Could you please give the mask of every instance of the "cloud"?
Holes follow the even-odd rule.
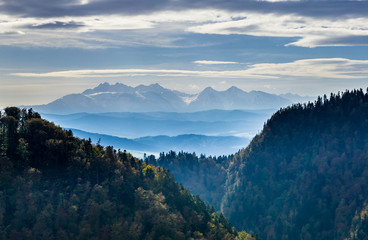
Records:
[[[263,2],[298,2],[302,0],[258,0],[256,1]]]
[[[4,0],[0,0],[1,8],[1,12],[8,14],[27,17],[38,17],[42,18],[70,16],[88,16],[100,14],[138,14],[156,11],[164,8],[168,1],[164,0],[155,1],[147,0],[93,0],[89,1],[71,0],[47,1],[49,0],[14,0],[10,1]]]
[[[268,63],[254,64],[247,72],[251,74],[261,73],[265,75],[276,76],[299,77],[324,78],[339,79],[343,79],[368,78],[368,60],[353,60],[342,58],[321,58],[319,59],[307,59],[299,60],[287,63]]]
[[[55,29],[60,28],[64,29],[73,28],[79,28],[85,26],[83,23],[78,23],[73,21],[65,22],[59,21],[56,21],[48,23],[31,25],[28,27],[32,28],[43,29]]]
[[[194,63],[204,65],[216,65],[231,64],[239,64],[238,62],[224,61],[218,61],[202,60],[196,60],[198,61],[194,61]]]
[[[0,34],[4,37],[0,37],[0,45],[7,45],[27,47],[32,46],[42,47],[51,45],[46,42],[55,42],[55,47],[102,48],[108,48],[126,45],[144,45],[168,47],[183,47],[190,42],[190,33],[227,35],[234,34],[265,37],[282,37],[294,39],[287,46],[311,47],[326,46],[354,46],[367,45],[368,29],[366,25],[368,21],[367,13],[368,1],[334,1],[254,0],[239,0],[229,1],[207,0],[200,1],[194,0],[86,0],[62,0],[58,1],[40,0],[0,0]],[[17,32],[25,33],[28,38],[17,37]],[[100,40],[90,42],[91,38]]]
[[[345,17],[350,15],[359,16],[366,16],[366,10],[368,5],[368,1],[341,1],[337,0],[327,1],[316,1],[312,0],[302,1],[268,0],[267,1],[247,0],[220,1],[216,0],[204,0],[200,1],[196,0],[122,0],[61,0],[57,1],[41,0],[0,0],[1,7],[0,12],[7,14],[28,17],[39,17],[43,18],[69,16],[85,16],[113,14],[126,15],[149,14],[169,10],[176,11],[180,11],[192,9],[218,9],[235,12],[244,11],[249,11],[263,13],[295,14],[304,16],[323,17],[329,16],[330,18],[337,17]]]
[[[245,19],[215,22],[194,26],[188,27],[187,30],[189,32],[205,34],[215,34],[226,35],[235,34],[268,37],[280,37],[297,38],[299,39],[286,45],[290,46],[293,45],[303,47],[334,46],[368,45],[368,41],[363,42],[368,36],[368,28],[365,26],[368,21],[368,17],[364,18],[338,19],[333,20],[325,19],[318,19],[307,17],[292,15],[263,14],[253,13],[244,13]]]
[[[327,46],[367,46],[368,44],[368,36],[365,32],[365,35],[352,35],[354,34],[343,36],[339,36],[329,37],[317,38],[317,41],[312,45]],[[302,40],[298,41],[300,45],[304,45]],[[297,43],[294,44],[297,45]],[[307,40],[309,39],[304,39]]]
[[[263,79],[273,79],[282,77],[299,78],[317,78],[340,79],[363,79],[368,78],[368,60],[353,60],[342,58],[321,58],[319,59],[306,59],[285,63],[263,63],[251,65],[246,69],[227,71],[202,71],[184,70],[162,69],[124,69],[76,70],[41,73],[13,73],[12,75],[20,77],[35,77],[39,78],[43,77],[52,78],[89,78],[106,77],[137,76],[159,76],[182,77],[220,78]]]
[[[5,35],[9,36],[16,35],[24,35],[25,33],[21,31],[2,31],[1,33],[0,31],[0,35]]]
[[[92,70],[88,69],[86,70],[75,70],[54,72],[42,73],[17,73],[11,74],[15,76],[28,77],[46,77],[53,78],[57,77],[70,78],[84,78],[109,77],[132,76],[154,76],[187,77],[198,77],[221,78],[276,78],[272,76],[264,76],[256,74],[249,74],[246,70],[232,71],[204,71],[182,70],[160,69],[114,69]]]
[[[227,35],[234,34],[264,37],[279,37],[292,38],[293,42],[288,43],[287,46],[311,47],[326,46],[353,46],[368,45],[368,29],[366,25],[368,17],[348,17],[331,20],[327,18],[323,19],[308,17],[292,14],[277,14],[273,13],[265,14],[250,12],[232,12],[220,10],[187,10],[185,11],[164,11],[151,14],[129,16],[125,15],[98,15],[90,16],[41,18],[29,17],[19,17],[4,15],[0,15],[0,45],[51,47],[102,48],[108,48],[126,45],[144,45],[166,47],[183,47],[190,46],[190,33]],[[26,38],[18,35],[26,34]]]
[[[153,21],[148,21],[141,17],[113,16],[74,17],[47,18],[21,18],[10,16],[0,15],[0,45],[18,46],[25,47],[42,47],[71,48],[85,48],[89,49],[100,48],[112,48],[120,46],[133,45],[155,45],[151,42],[155,39],[155,36],[147,37],[151,35],[149,32],[143,33],[147,38],[142,38],[142,32],[126,32],[128,31],[153,29],[154,25]],[[167,40],[161,39],[162,45],[167,44]],[[175,41],[171,38],[167,38],[171,41]],[[19,36],[21,34],[26,36]]]
[[[176,44],[176,42],[182,40],[188,33],[184,31],[188,26],[209,21],[223,21],[230,20],[231,16],[224,12],[213,11],[209,10],[189,10],[183,12],[165,11],[148,15],[136,15],[132,16],[122,15],[99,15],[87,16],[38,18],[36,17],[19,17],[7,15],[0,15],[0,45],[5,45],[27,47],[31,47],[86,48],[112,48],[122,46],[138,46],[143,45],[148,46],[171,47],[184,47],[194,45],[188,42]],[[25,33],[27,37],[19,37],[14,33]]]
[[[195,90],[200,90],[200,87],[198,85],[194,84],[190,84],[188,85],[190,89]]]

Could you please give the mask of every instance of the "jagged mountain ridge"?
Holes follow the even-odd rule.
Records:
[[[82,112],[96,113],[107,112],[152,112],[156,111],[173,112],[187,112],[200,111],[214,109],[230,110],[239,109],[247,109],[251,110],[258,109],[277,109],[281,107],[289,105],[295,101],[295,94],[292,101],[286,97],[258,91],[254,91],[246,92],[234,86],[224,91],[217,91],[210,87],[208,87],[198,94],[189,94],[174,90],[166,89],[158,84],[142,85],[135,87],[128,86],[121,83],[117,83],[113,85],[105,82],[92,89],[88,89],[81,93],[77,94],[69,94],[50,103],[43,105],[32,106],[35,110],[46,113],[60,113],[64,114]]]

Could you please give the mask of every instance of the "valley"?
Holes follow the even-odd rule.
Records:
[[[40,171],[46,174],[42,179],[47,180],[50,173],[64,171],[71,179],[75,178],[76,168],[84,168],[85,188],[89,184],[107,186],[116,172],[130,167],[137,168],[128,171],[141,172],[135,177],[146,176],[137,181],[143,185],[134,186],[136,202],[149,198],[160,199],[156,204],[170,204],[170,189],[163,199],[160,194],[166,191],[162,186],[158,188],[159,179],[173,177],[178,181],[181,194],[186,189],[203,200],[202,206],[216,219],[215,214],[220,214],[213,224],[219,223],[216,237],[204,227],[190,232],[186,236],[196,236],[200,233],[215,239],[263,239],[267,240],[316,239],[361,240],[368,234],[366,226],[367,196],[367,143],[368,93],[360,89],[319,97],[313,102],[294,104],[276,111],[271,109],[243,110],[208,110],[196,112],[113,112],[58,114],[48,113],[43,115],[52,123],[41,119],[39,114],[27,109],[6,108],[2,120],[2,143],[3,149],[2,168],[4,180],[25,170],[30,171]],[[154,228],[149,227],[144,230],[131,230],[133,234],[158,234]],[[6,224],[20,235],[25,234],[8,220]],[[5,218],[17,213],[3,208]],[[148,223],[129,222],[125,220],[127,227],[137,224],[143,226]],[[179,238],[184,236],[168,232],[164,233]],[[82,237],[82,228],[74,232]],[[133,214],[140,217],[142,209]],[[29,175],[21,175],[27,182]],[[114,175],[107,169],[115,169]],[[125,178],[133,177],[128,172]],[[157,232],[165,228],[160,225]],[[175,204],[183,200],[173,200]],[[56,127],[54,123],[64,128]]]
[[[368,240],[368,0],[66,0],[0,0],[0,240]]]

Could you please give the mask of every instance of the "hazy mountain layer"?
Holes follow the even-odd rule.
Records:
[[[76,137],[87,139],[91,138],[92,142],[95,143],[100,142],[101,145],[106,146],[112,146],[117,149],[126,150],[129,152],[139,152],[158,155],[161,152],[168,152],[171,150],[175,151],[194,152],[198,154],[215,155],[217,156],[222,155],[227,155],[233,153],[250,142],[249,138],[243,138],[231,136],[209,136],[192,134],[180,135],[172,137],[160,135],[160,136],[144,137],[133,139],[115,137],[110,135],[91,133],[75,129],[71,129]]]
[[[232,111],[218,110],[212,110],[210,111],[187,113],[173,113],[163,112],[141,113],[82,113],[66,115],[43,114],[45,118],[65,128],[69,128],[78,129],[83,131],[103,134],[128,138],[137,138],[141,137],[163,135],[174,136],[188,134],[219,136],[235,136],[250,137],[255,135],[262,127],[265,121],[271,116],[272,110],[258,111],[244,111],[236,110]]]
[[[148,86],[140,85],[136,87],[132,87],[119,83],[112,85],[108,83],[103,83],[93,89],[89,89],[79,94],[71,94],[44,105],[32,106],[36,110],[45,113],[49,113],[66,114],[82,112],[94,113],[109,112],[155,112],[159,111],[170,112],[186,112],[201,111],[213,109],[233,110],[238,109],[248,110],[278,108],[289,105],[294,102],[305,101],[303,97],[289,94],[282,96],[267,93],[259,91],[254,91],[246,92],[236,87],[232,87],[225,91],[217,91],[209,87],[198,94],[188,94],[163,88],[158,84],[153,84]]]

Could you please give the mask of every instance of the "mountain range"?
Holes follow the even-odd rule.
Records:
[[[224,91],[217,91],[210,87],[197,94],[189,94],[165,88],[156,83],[147,86],[143,85],[132,87],[119,83],[113,84],[103,83],[92,89],[88,89],[81,93],[67,95],[48,104],[31,107],[37,111],[42,112],[45,118],[66,129],[72,129],[79,133],[79,137],[91,138],[97,141],[100,137],[103,144],[135,152],[137,156],[141,156],[142,152],[153,153],[170,150],[195,152],[199,154],[218,155],[229,154],[236,151],[247,143],[262,127],[264,123],[277,108],[289,105],[296,101],[307,101],[309,97],[303,97],[293,94],[276,95],[258,91],[246,92],[234,86]],[[101,134],[98,138],[96,134]]]
[[[188,134],[206,135],[213,136],[240,136],[249,137],[255,135],[258,130],[262,128],[263,124],[272,114],[272,110],[256,110],[252,111],[232,110],[211,110],[189,113],[161,112],[139,113],[78,113],[65,115],[53,114],[42,114],[46,119],[65,128],[69,128],[78,129],[83,131],[109,135],[127,138],[138,138],[148,136],[166,135],[173,136]]]
[[[263,124],[272,114],[272,110],[255,110],[251,111],[233,110],[210,110],[190,113],[160,112],[138,113],[78,113],[65,115],[49,114],[42,114],[45,118],[66,129],[72,129],[75,136],[86,139],[91,138],[93,143],[97,143],[100,138],[101,145],[105,146],[110,145],[117,149],[127,150],[133,153],[137,157],[142,157],[144,153],[152,153],[157,155],[159,152],[172,150],[179,151],[195,152],[199,154],[214,155],[218,156],[235,152],[240,148],[248,144],[250,139],[262,128]]]
[[[155,154],[157,157],[160,152],[168,152],[172,150],[178,152],[182,151],[187,152],[194,152],[198,154],[213,155],[218,156],[231,154],[237,151],[241,148],[245,146],[250,142],[249,138],[230,136],[211,136],[192,134],[185,134],[171,137],[163,135],[155,136],[149,136],[132,139],[124,138],[103,134],[92,133],[83,131],[76,129],[70,129],[76,137],[84,139],[91,139],[93,143],[98,143],[104,146],[112,146],[116,149],[126,150],[134,154],[134,156],[142,158],[145,154]]]
[[[156,83],[148,86],[142,85],[133,87],[118,83],[111,85],[105,82],[92,89],[88,89],[81,93],[67,95],[47,104],[42,105],[30,106],[36,110],[45,113],[49,113],[66,114],[82,112],[94,113],[109,112],[155,112],[159,111],[168,112],[189,112],[216,109],[228,110],[241,109],[253,110],[258,109],[277,109],[291,104],[296,102],[312,100],[313,98],[290,94],[278,95],[268,93],[260,91],[254,91],[246,92],[234,86],[224,91],[217,91],[210,87],[205,88],[203,91],[197,94],[189,94],[178,91],[165,88]]]

